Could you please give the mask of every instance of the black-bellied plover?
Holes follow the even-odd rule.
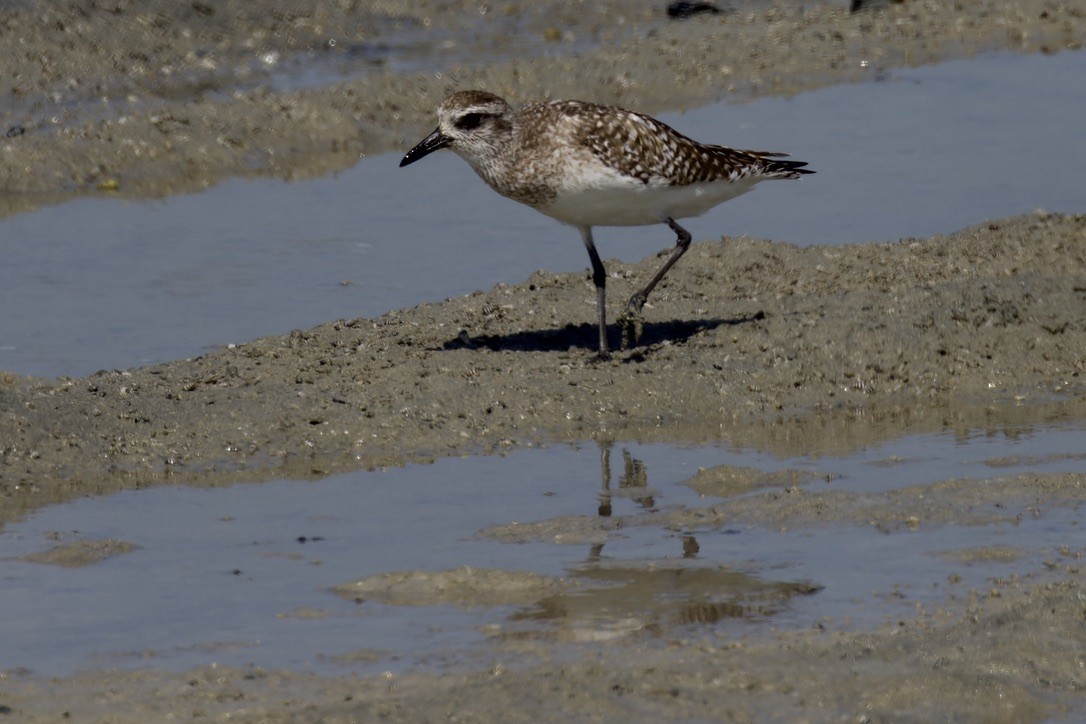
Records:
[[[503,98],[480,90],[454,92],[438,106],[438,128],[405,154],[399,166],[406,166],[446,146],[462,157],[493,190],[579,229],[590,258],[597,295],[600,357],[608,357],[605,300],[606,273],[594,244],[591,227],[667,224],[678,237],[672,253],[646,285],[629,299],[622,321],[625,329],[635,328],[649,294],[689,247],[692,235],[674,220],[698,215],[749,190],[755,183],[767,179],[794,179],[809,172],[805,162],[782,160],[788,154],[742,150],[696,142],[649,116],[615,107],[577,101],[539,102],[514,110]]]

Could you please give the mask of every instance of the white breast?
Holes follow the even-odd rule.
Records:
[[[620,183],[586,184],[580,188],[563,188],[549,205],[535,207],[541,212],[564,223],[576,226],[634,226],[661,223],[668,218],[677,219],[701,215],[718,204],[749,191],[760,178],[742,178],[735,182],[722,181],[678,187],[646,185],[634,179]]]

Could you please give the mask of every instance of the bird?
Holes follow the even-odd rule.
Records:
[[[692,235],[675,220],[700,215],[723,202],[745,193],[765,179],[794,179],[813,172],[807,162],[788,160],[785,153],[741,150],[696,141],[648,115],[614,106],[574,100],[554,100],[531,103],[516,109],[503,98],[483,90],[461,90],[448,95],[437,108],[438,127],[404,154],[399,166],[405,167],[445,147],[459,155],[497,193],[526,205],[579,231],[589,256],[597,299],[598,358],[610,357],[606,318],[606,272],[593,241],[592,227],[666,224],[677,237],[669,257],[643,287],[630,297],[620,321],[624,342],[636,341],[642,310],[650,293],[690,246]]]

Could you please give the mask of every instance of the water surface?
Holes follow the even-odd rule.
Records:
[[[852,627],[873,626],[915,613],[915,607],[985,587],[989,577],[1038,568],[1061,547],[1082,538],[1078,517],[1072,509],[1047,506],[1038,517],[991,525],[927,525],[888,534],[868,525],[833,524],[782,531],[736,523],[678,529],[659,521],[671,510],[717,504],[683,484],[701,467],[724,465],[814,473],[805,491],[879,492],[951,478],[986,478],[1029,472],[1086,472],[1081,423],[1034,428],[912,435],[846,455],[805,454],[783,459],[761,451],[723,446],[684,447],[614,443],[605,475],[602,450],[593,444],[518,451],[505,456],[450,459],[392,470],[343,474],[314,482],[285,480],[215,489],[156,487],[56,505],[0,532],[0,668],[25,667],[41,675],[61,675],[92,666],[185,668],[210,663],[342,672],[438,668],[487,654],[489,642],[509,635],[569,643],[615,638],[655,640],[703,635],[734,637],[767,629],[806,628],[828,621]],[[585,590],[566,599],[463,608],[450,605],[405,606],[337,597],[332,587],[388,571],[447,571],[465,566],[531,572],[578,581]],[[515,522],[524,524],[576,516],[595,519],[604,501],[628,523],[602,541],[538,539],[514,544],[480,533]],[[78,540],[123,540],[137,548],[84,568],[66,568],[23,559]],[[766,587],[807,581],[819,591],[732,613],[734,601],[762,600]],[[942,554],[981,548],[1011,549],[1013,556],[971,561]],[[702,580],[683,588],[681,571]]]
[[[447,152],[401,170],[395,153],[365,159],[337,177],[292,183],[271,180],[226,182],[203,193],[142,202],[87,198],[0,221],[0,369],[41,376],[75,375],[197,355],[215,347],[337,319],[365,316],[523,280],[534,270],[571,271],[588,267],[576,232],[489,191],[460,159]],[[998,55],[885,74],[868,83],[813,91],[788,99],[764,99],[741,105],[722,103],[660,117],[695,138],[749,148],[787,151],[819,171],[797,182],[767,183],[687,224],[697,240],[744,233],[799,244],[881,241],[951,232],[967,225],[1043,207],[1051,211],[1083,212],[1080,171],[1086,164],[1079,119],[1086,116],[1086,94],[1073,92],[1086,72],[1086,51],[1044,56]],[[670,233],[662,227],[599,229],[596,240],[603,256],[635,260],[673,244]]]

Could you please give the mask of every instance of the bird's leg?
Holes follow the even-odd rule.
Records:
[[[673,219],[669,218],[665,222],[677,235],[676,243],[669,257],[644,287],[630,298],[627,304],[627,311],[638,315],[646,302],[649,294],[678,260],[684,255],[691,243],[691,236],[689,232],[678,224]]]
[[[669,257],[644,287],[629,298],[625,311],[619,320],[623,333],[622,342],[624,349],[636,343],[641,334],[642,328],[642,322],[641,311],[649,295],[660,281],[678,260],[684,255],[691,243],[691,236],[689,232],[670,218],[666,218],[666,222],[669,227],[677,236],[676,244]]]
[[[599,338],[598,347],[598,356],[602,359],[606,359],[610,356],[607,339],[606,312],[605,302],[606,296],[606,273],[594,244],[590,227],[580,227],[582,238],[590,258],[593,274],[593,281],[596,288],[597,296]]]

